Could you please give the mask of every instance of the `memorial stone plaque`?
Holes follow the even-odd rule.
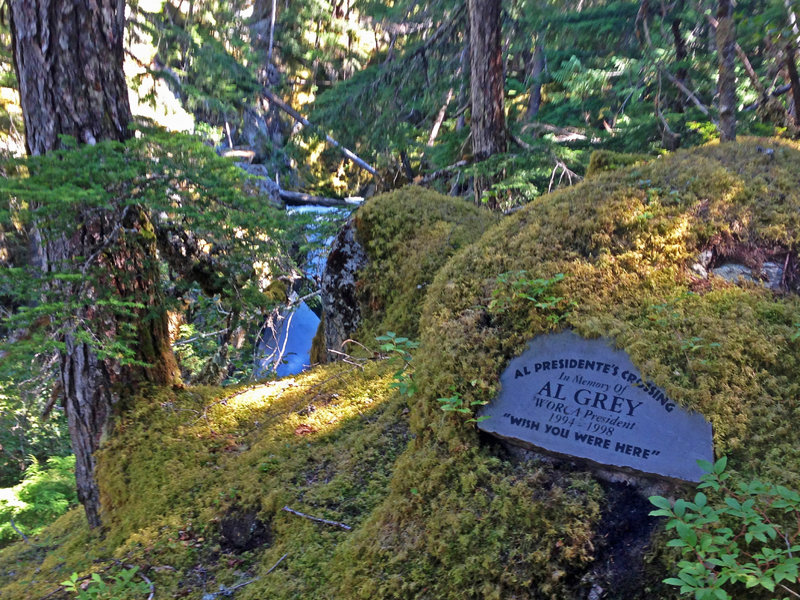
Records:
[[[603,339],[584,339],[569,331],[562,333],[535,337],[522,355],[512,361],[501,376],[501,391],[496,399],[481,409],[478,415],[490,417],[477,425],[480,429],[516,444],[590,460],[600,464],[627,468],[697,483],[703,473],[696,460],[713,461],[712,428],[702,415],[683,409],[665,395],[662,390],[643,380],[625,352],[614,349]]]

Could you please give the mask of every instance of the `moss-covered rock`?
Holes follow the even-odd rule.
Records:
[[[359,275],[358,287],[363,319],[360,335],[368,344],[377,335],[390,331],[416,339],[419,332],[419,318],[426,293],[436,273],[458,249],[476,241],[500,217],[461,199],[449,197],[421,187],[411,186],[372,198],[356,214],[357,235],[368,255],[368,265]]]
[[[712,145],[592,178],[583,184],[544,197],[497,225],[447,263],[430,287],[421,318],[421,346],[415,360],[419,392],[412,410],[412,428],[419,436],[397,465],[390,495],[363,528],[348,540],[343,554],[354,567],[343,575],[347,590],[369,590],[362,598],[586,598],[591,585],[599,585],[615,598],[669,597],[675,593],[658,584],[669,569],[662,541],[642,549],[624,581],[601,578],[598,567],[621,559],[614,544],[600,544],[609,519],[601,513],[614,494],[585,471],[537,462],[522,464],[508,459],[500,445],[481,438],[463,419],[442,413],[437,398],[459,395],[465,403],[490,401],[496,394],[500,373],[535,335],[569,327],[585,337],[607,337],[628,353],[641,372],[681,404],[704,414],[713,423],[716,453],[729,455],[740,477],[758,476],[800,488],[800,450],[793,431],[800,420],[800,302],[797,295],[797,248],[800,241],[800,153],[794,144],[769,140],[741,140],[736,144]],[[757,285],[734,285],[720,278],[702,279],[689,268],[706,249],[720,262],[744,249],[759,249],[788,266],[781,294]],[[512,296],[499,274],[524,272],[531,278],[554,279],[553,295],[564,298],[555,308],[541,310],[528,300]],[[492,311],[490,304],[503,297],[508,310]]]

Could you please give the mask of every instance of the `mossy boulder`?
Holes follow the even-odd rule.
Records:
[[[390,496],[348,544],[347,590],[367,590],[356,598],[586,598],[597,585],[611,598],[673,597],[660,582],[674,566],[675,555],[665,555],[663,535],[644,542],[635,557],[627,556],[626,573],[603,572],[603,566],[620,561],[625,527],[609,528],[610,506],[639,506],[633,497],[620,505],[618,491],[579,467],[536,460],[527,463],[512,459],[502,445],[482,437],[462,418],[441,412],[439,398],[459,395],[464,406],[493,400],[501,372],[535,335],[570,328],[585,338],[605,337],[629,354],[639,371],[682,405],[703,414],[713,425],[716,454],[729,456],[736,477],[760,477],[796,488],[800,487],[800,450],[794,432],[800,419],[800,307],[796,250],[800,241],[800,153],[794,143],[746,139],[735,144],[711,145],[598,176],[580,185],[544,197],[493,227],[476,243],[460,251],[436,274],[423,307],[415,375],[420,393],[413,400],[411,424],[418,437],[396,467]],[[767,256],[787,266],[781,291],[754,284],[734,284],[717,277],[700,278],[691,268],[705,250],[719,263],[745,252]],[[546,310],[511,292],[501,274],[523,273],[526,277],[556,280],[551,291],[564,300]],[[507,300],[503,312],[489,308],[499,297]],[[650,535],[645,525],[632,539]],[[639,509],[639,524],[648,522]]]
[[[461,248],[475,242],[492,225],[500,219],[497,215],[458,198],[449,197],[421,187],[411,186],[372,198],[356,214],[357,235],[368,256],[367,266],[359,275],[358,287],[363,319],[360,335],[365,341],[388,330],[413,338],[419,336],[419,320],[424,299],[437,271]]]
[[[335,359],[341,355],[326,356],[321,347],[342,351],[341,344],[347,338],[358,337],[368,346],[373,344],[376,337],[390,331],[416,339],[419,334],[419,319],[425,294],[435,274],[458,249],[477,240],[489,226],[497,222],[498,215],[469,203],[421,187],[410,186],[380,195],[367,201],[340,232],[331,248],[322,281],[322,295],[325,323],[320,325],[313,362],[325,362],[326,357]]]

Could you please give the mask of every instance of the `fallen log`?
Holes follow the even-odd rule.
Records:
[[[360,204],[364,198],[357,197],[339,198],[335,198],[316,196],[300,192],[290,191],[281,189],[279,193],[280,197],[286,205],[292,206],[315,205],[330,207],[346,207]]]

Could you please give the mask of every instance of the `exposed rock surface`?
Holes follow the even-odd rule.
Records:
[[[269,173],[265,165],[261,164],[249,164],[245,162],[237,162],[236,165],[251,175],[255,177],[251,182],[252,186],[251,190],[256,193],[264,195],[268,197],[270,202],[279,207],[282,207],[282,202],[280,196],[280,188],[278,184],[270,178]]]
[[[356,237],[355,220],[351,218],[342,229],[333,242],[322,277],[321,297],[323,306],[325,343],[328,350],[327,355],[328,360],[336,360],[337,355],[329,350],[341,351],[343,342],[355,331],[361,321],[361,314],[356,292],[357,272],[367,264],[367,257],[364,249]]]

